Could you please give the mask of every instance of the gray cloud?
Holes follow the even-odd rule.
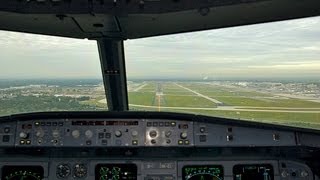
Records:
[[[296,20],[229,28],[176,35],[164,36],[135,40],[129,40],[125,42],[126,65],[129,78],[161,77],[171,77],[200,78],[204,76],[219,77],[262,76],[266,77],[279,76],[297,76],[301,75],[320,76],[320,17],[301,19]],[[46,36],[0,31],[0,78],[47,77],[52,78],[101,77],[101,73],[97,46],[95,41]]]

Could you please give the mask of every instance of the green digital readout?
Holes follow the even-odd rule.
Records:
[[[137,178],[137,166],[134,164],[98,164],[95,169],[95,180],[136,180]]]
[[[2,178],[0,179],[7,180],[42,180],[44,175],[44,171],[43,167],[39,166],[4,166],[2,169]]]
[[[184,166],[182,170],[182,172],[183,180],[223,180],[223,167],[219,165],[192,165],[188,166]]]
[[[272,165],[268,164],[248,164],[244,165],[235,165],[233,168],[234,180],[252,180],[250,179],[259,180],[273,180],[274,178],[274,174]]]

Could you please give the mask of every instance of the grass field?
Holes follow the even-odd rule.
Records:
[[[248,89],[206,83],[172,82],[155,82],[144,82],[140,84],[144,86],[136,92],[129,92],[129,101],[130,109],[134,110],[155,111],[181,112],[188,113],[231,118],[235,119],[255,121],[277,124],[281,124],[300,127],[320,129],[320,103],[310,101],[303,99],[286,97],[264,92],[259,92]]]

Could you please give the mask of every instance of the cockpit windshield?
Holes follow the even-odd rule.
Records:
[[[124,45],[125,51],[128,93],[130,110],[145,111],[180,112],[278,124],[300,127],[320,129],[320,17],[309,18],[230,28],[157,37],[134,40],[126,40]],[[0,31],[0,116],[20,113],[48,111],[100,111],[107,110],[107,103],[100,64],[97,42],[93,40],[81,40],[57,37]]]
[[[235,119],[255,121],[309,128],[320,128],[320,17],[309,18],[238,27],[190,33],[133,40],[129,40],[125,42],[128,81],[129,105],[131,110],[142,110],[184,112],[231,118]]]
[[[94,41],[65,38],[21,33],[0,31],[0,116],[22,113],[49,111],[84,111],[107,110],[105,96],[97,47],[97,43]]]

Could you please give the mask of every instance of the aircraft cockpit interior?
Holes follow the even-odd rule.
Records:
[[[320,0],[107,0],[0,0],[0,180],[214,180],[320,180],[320,83],[319,79],[320,21]],[[65,67],[80,64],[81,56],[98,57],[99,73],[102,80],[93,84],[85,80],[79,85],[70,80],[63,81],[59,79],[39,80],[50,72],[54,78],[69,72],[64,72]],[[228,70],[230,74],[253,72],[277,76],[277,71],[286,69],[294,74],[305,73],[299,80],[310,76],[314,79],[297,83],[253,79],[260,75],[250,75],[252,81],[238,81],[226,80],[212,79],[212,72],[216,77]],[[50,41],[49,36],[64,38],[71,42],[75,39],[93,43],[92,48],[97,51],[97,55],[71,49],[82,44],[69,45],[61,41]],[[269,64],[267,70],[254,60],[258,57],[266,61],[271,58],[280,61],[285,55],[292,60],[279,65]],[[274,22],[285,23],[288,28],[278,34],[282,26],[278,24],[262,28],[254,25]],[[256,43],[249,47],[240,44],[252,41],[236,34],[245,32]],[[216,67],[209,66],[211,60],[204,56],[212,50]],[[285,36],[289,34],[296,30],[295,40],[286,42]],[[36,80],[20,81],[39,70]],[[256,55],[248,55],[240,48],[252,48]],[[78,74],[85,73],[92,65],[84,64]],[[139,70],[149,72],[146,80],[140,78]],[[225,40],[218,40],[224,35],[230,39],[230,44],[224,46]],[[44,53],[57,55],[60,59],[45,58]],[[181,73],[176,80],[168,80],[174,72]],[[212,34],[204,36],[197,33],[214,29]],[[239,44],[239,57],[233,54],[237,51],[231,44]],[[198,81],[193,73],[197,67],[201,76]],[[33,64],[24,64],[31,58],[40,58]],[[232,28],[244,25],[253,31]],[[198,49],[203,56],[196,56],[192,49]],[[142,42],[134,48],[129,44],[136,41]],[[304,48],[297,49],[295,43],[303,44]],[[152,79],[156,73],[162,74],[157,80]],[[251,67],[248,71],[241,71],[242,66]],[[132,80],[131,74],[135,75],[142,80]],[[179,61],[175,62],[175,55],[181,54]],[[169,65],[178,69],[166,69],[164,65]],[[66,58],[68,53],[73,55],[74,60]],[[218,50],[230,56],[221,57]],[[233,64],[245,62],[249,64],[240,66]],[[16,79],[9,81],[5,73]],[[173,51],[161,51],[164,46]],[[20,56],[19,60],[5,60]],[[147,38],[158,38],[151,43]],[[184,80],[189,73],[191,81]],[[304,18],[312,18],[305,24]],[[223,29],[228,29],[228,33],[221,33]],[[289,124],[284,118],[292,118]],[[50,62],[46,68],[41,65]],[[16,69],[10,69],[10,62]],[[182,52],[181,47],[186,47],[186,51]],[[204,52],[200,47],[209,48]],[[282,72],[283,77],[291,76]],[[289,23],[299,20],[299,24]],[[272,51],[276,56],[268,56]],[[302,60],[310,60],[304,65]],[[223,61],[229,62],[220,67]],[[39,45],[38,39],[45,43]],[[308,35],[302,37],[302,31]],[[33,35],[18,35],[24,33]],[[272,42],[277,37],[277,43]],[[52,50],[46,49],[48,45]]]

